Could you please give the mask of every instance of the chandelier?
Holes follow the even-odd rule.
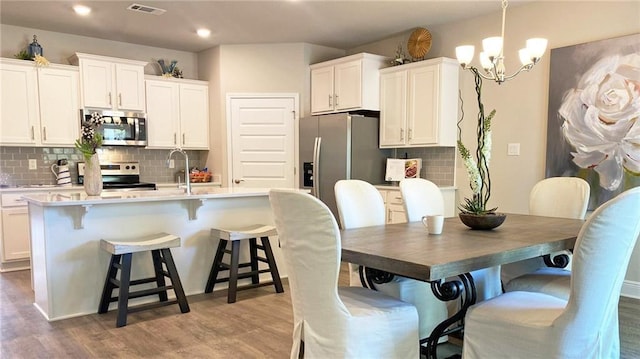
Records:
[[[500,37],[492,37],[486,38],[482,41],[483,49],[479,57],[481,65],[484,70],[484,75],[481,71],[476,71],[481,77],[489,80],[493,80],[499,84],[513,78],[521,72],[531,70],[536,63],[542,58],[547,46],[547,39],[541,38],[531,38],[526,41],[526,48],[519,49],[519,57],[522,64],[519,70],[510,75],[506,75],[506,69],[504,63],[504,54],[503,56],[505,25],[506,11],[508,4],[508,0],[502,0],[502,32]],[[474,45],[464,45],[456,47],[456,56],[463,69],[468,69],[475,70],[474,67],[469,65],[473,58],[474,52]]]

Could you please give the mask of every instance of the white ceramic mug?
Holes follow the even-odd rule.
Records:
[[[444,215],[427,215],[422,217],[422,223],[426,228],[429,234],[441,234],[442,232],[444,221]]]

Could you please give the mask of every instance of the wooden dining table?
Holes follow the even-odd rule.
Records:
[[[438,235],[429,234],[421,222],[401,223],[341,230],[342,261],[431,283],[431,287],[438,298],[448,301],[460,298],[461,303],[460,310],[435,328],[431,335],[426,341],[425,353],[428,358],[437,358],[436,351],[439,338],[452,332],[451,327],[454,323],[461,323],[468,307],[476,302],[475,284],[470,272],[536,257],[562,250],[572,249],[584,221],[582,220],[515,214],[508,214],[505,222],[499,227],[492,230],[472,230],[466,226],[456,217],[446,219],[442,233]],[[457,330],[462,329],[459,324]]]

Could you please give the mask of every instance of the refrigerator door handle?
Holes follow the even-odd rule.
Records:
[[[317,198],[319,198],[320,176],[320,159],[321,141],[321,137],[316,137],[314,145],[313,164],[313,187],[312,194]]]

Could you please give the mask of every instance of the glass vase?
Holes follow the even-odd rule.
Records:
[[[88,196],[99,196],[101,193],[103,188],[103,184],[98,154],[96,153],[91,156],[85,163],[84,183],[84,187],[85,191]]]

